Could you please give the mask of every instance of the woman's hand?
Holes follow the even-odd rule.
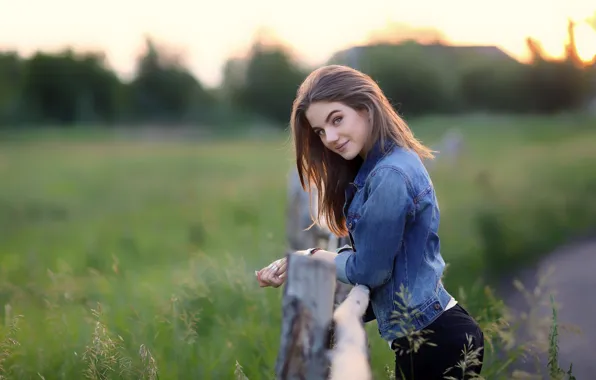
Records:
[[[286,257],[275,261],[266,267],[256,272],[255,273],[260,287],[266,287],[270,286],[276,288],[282,285],[286,279],[287,261]]]
[[[255,272],[256,277],[260,287],[266,287],[270,286],[276,288],[282,285],[287,277],[287,260],[285,257],[275,261],[266,267],[260,270]],[[315,259],[319,259],[325,261],[329,261],[333,262],[333,259],[337,254],[328,252],[325,254],[320,254],[327,251],[317,251],[312,257]],[[295,254],[304,255],[308,255],[308,250],[295,251]]]

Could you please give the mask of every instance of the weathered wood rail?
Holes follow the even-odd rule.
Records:
[[[336,307],[338,285],[333,264],[294,253],[288,253],[287,279],[284,286],[283,305],[283,318],[280,345],[275,369],[278,380],[306,379],[311,380],[364,380],[371,379],[366,334],[362,321],[369,299],[369,289],[360,285],[353,287],[342,302]]]

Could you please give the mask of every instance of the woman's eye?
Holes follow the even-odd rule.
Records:
[[[324,130],[322,129],[320,129],[316,131],[316,134],[320,136],[324,135]]]
[[[334,117],[333,124],[336,125],[341,122],[342,118],[343,117],[336,117],[335,119]]]

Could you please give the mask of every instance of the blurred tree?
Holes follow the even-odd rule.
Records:
[[[527,88],[525,86],[524,80],[527,73],[526,66],[516,61],[505,64],[488,63],[471,67],[462,73],[460,84],[460,93],[468,111],[478,110],[488,112],[502,112],[507,113],[511,112],[516,113],[528,111],[530,107],[528,100]]]
[[[535,64],[546,61],[546,55],[542,46],[540,42],[530,37],[526,38],[526,44],[530,53],[530,63]]]
[[[543,113],[554,113],[562,111],[575,109],[582,106],[586,95],[586,71],[575,46],[574,29],[574,23],[569,19],[568,24],[568,42],[565,47],[565,57],[560,60],[549,60],[544,57],[540,44],[530,38],[527,39],[528,47],[532,55],[531,61],[526,78],[524,82],[529,90],[527,98],[532,102],[531,109],[536,112]]]
[[[567,32],[568,36],[568,41],[565,46],[565,57],[568,62],[573,65],[577,67],[583,67],[583,62],[578,53],[576,43],[575,34],[575,30],[576,24],[573,20],[569,19],[568,22]]]
[[[385,46],[379,46],[375,49],[370,50],[365,71],[375,79],[398,111],[406,116],[448,112],[449,103],[445,83],[435,65],[431,62],[413,53],[407,54],[397,54],[396,50],[390,49]]]
[[[117,93],[120,89],[120,81],[112,70],[106,67],[104,55],[100,53],[92,53],[77,55],[71,50],[66,50],[58,54],[52,55],[44,53],[37,53],[25,63],[24,68],[23,96],[26,100],[29,121],[45,122],[63,124],[72,124],[78,122],[111,122],[118,116],[119,106]]]
[[[181,55],[168,53],[164,48],[159,48],[151,38],[145,38],[145,52],[138,58],[136,76],[130,84],[130,98],[132,111],[136,119],[146,121],[154,121],[170,123],[183,121],[196,113],[206,112],[213,103],[213,99],[194,76],[184,67]]]
[[[240,97],[241,92],[246,84],[247,61],[239,58],[229,58],[225,63],[222,72],[222,82],[220,87],[220,91],[222,95],[222,100],[232,106],[237,105],[241,105],[242,101]]]
[[[229,70],[224,81],[232,98],[240,108],[249,109],[270,119],[275,122],[280,123],[285,127],[289,120],[292,104],[299,85],[306,76],[305,72],[293,61],[287,48],[280,44],[265,44],[258,40],[253,45],[244,68],[240,62],[230,63],[228,67]]]
[[[22,89],[24,77],[23,62],[16,52],[8,52],[6,53],[0,53],[0,126],[17,122],[21,111],[22,103]]]

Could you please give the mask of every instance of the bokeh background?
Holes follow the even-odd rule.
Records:
[[[538,346],[523,346],[523,342],[553,341],[550,295],[556,302],[560,367],[566,371],[571,363],[579,380],[596,372],[594,284],[596,254],[596,5],[578,0],[474,2],[325,1],[277,2],[271,0],[200,2],[176,0],[153,2],[105,0],[98,2],[24,0],[2,4],[0,14],[0,301],[2,307],[0,373],[10,379],[144,378],[185,379],[272,378],[281,325],[281,289],[258,289],[253,272],[283,255],[287,248],[288,176],[294,165],[287,124],[296,87],[312,69],[331,62],[348,65],[372,75],[421,140],[440,152],[427,164],[440,200],[442,251],[448,263],[445,284],[479,320],[500,350],[487,353],[486,378],[511,378],[523,371],[554,373]],[[374,378],[391,378],[392,354],[378,336],[374,322],[368,326]],[[538,362],[523,363],[520,349],[540,356]]]

